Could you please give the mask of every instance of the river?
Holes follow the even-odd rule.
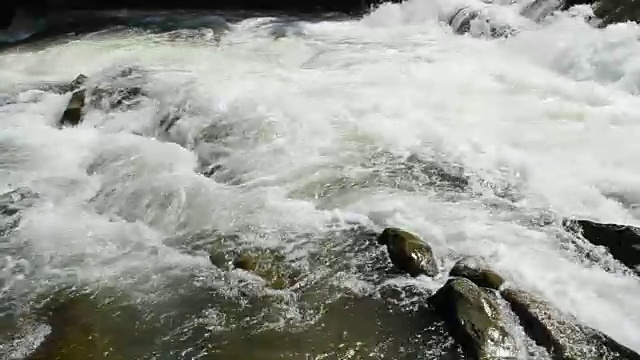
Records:
[[[597,29],[570,12],[560,13],[536,23],[517,15],[518,4],[494,4],[495,12],[518,27],[517,35],[497,38],[456,34],[440,19],[452,2],[441,0],[411,0],[403,4],[385,5],[359,19],[320,19],[258,15],[229,19],[223,14],[193,13],[165,28],[131,25],[7,49],[0,56],[0,193],[26,186],[39,194],[34,206],[22,211],[19,228],[0,239],[0,290],[3,331],[17,331],[24,336],[2,342],[5,356],[14,360],[32,349],[47,331],[46,326],[16,320],[27,306],[52,289],[73,285],[120,296],[138,313],[113,326],[125,337],[125,359],[318,359],[375,358],[446,359],[447,335],[420,310],[423,297],[445,283],[448,270],[460,255],[484,256],[508,281],[545,297],[560,309],[640,352],[640,281],[602,250],[573,242],[554,220],[565,215],[640,226],[640,48],[640,25],[628,23]],[[388,274],[383,249],[363,245],[357,226],[379,231],[387,225],[411,230],[431,244],[442,273],[434,278]],[[221,271],[207,258],[214,234],[235,235],[216,245],[227,250],[263,247],[278,249],[302,275],[296,285],[281,291],[265,288],[261,280],[240,271]],[[82,72],[92,85],[143,89],[122,104],[90,104],[80,127],[56,128],[70,96],[40,89],[46,84],[68,83]],[[390,306],[375,300],[390,289],[413,288]],[[176,13],[136,15],[163,24]]]

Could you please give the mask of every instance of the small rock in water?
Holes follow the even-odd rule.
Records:
[[[232,264],[234,268],[245,270],[263,278],[271,288],[281,290],[294,285],[297,279],[297,274],[285,267],[285,260],[283,255],[270,251],[252,251],[241,254],[234,259]],[[212,261],[220,262],[220,257],[214,257]]]
[[[231,262],[228,258],[223,252],[214,250],[212,249],[209,254],[209,259],[214,266],[221,269],[228,269]]]
[[[519,351],[514,340],[505,328],[499,306],[492,297],[468,279],[462,278],[455,278],[450,280],[428,300],[443,318],[452,336],[470,358],[475,360],[512,359],[518,358]]]
[[[78,90],[73,93],[65,111],[64,112],[60,120],[59,125],[60,127],[65,126],[76,126],[81,123],[82,119],[82,111],[84,107],[85,103],[85,90]]]
[[[390,259],[395,267],[415,277],[419,275],[436,276],[438,273],[438,266],[430,246],[413,234],[396,228],[386,228],[377,239],[378,244],[382,245],[386,245]]]
[[[236,243],[240,240],[240,236],[236,234],[224,234],[216,233],[215,235],[204,241],[196,241],[190,244],[186,247],[190,253],[198,250],[203,246],[209,247],[208,251],[209,255],[209,259],[213,265],[223,270],[228,270],[231,268],[233,261],[233,256],[229,250],[228,252],[229,247]]]
[[[614,258],[638,273],[637,267],[640,266],[640,228],[629,226],[613,224],[602,224],[586,220],[569,220],[565,219],[562,226],[567,230],[580,235],[585,239],[594,245],[606,247]]]
[[[519,319],[527,334],[539,345],[547,349],[554,359],[565,360],[640,360],[640,355],[627,348],[599,331],[578,323],[574,318],[562,313],[547,302],[521,290],[506,289],[500,293],[509,302],[512,309]]]
[[[457,262],[451,270],[449,274],[450,276],[461,277],[468,279],[475,283],[476,285],[497,290],[501,287],[505,280],[497,273],[489,268],[489,267],[485,262],[478,258],[470,257],[465,257]]]

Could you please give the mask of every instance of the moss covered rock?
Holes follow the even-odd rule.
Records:
[[[501,359],[514,359],[518,357],[518,349],[514,340],[504,327],[502,316],[498,305],[495,300],[479,287],[468,279],[462,278],[451,279],[428,300],[443,318],[451,334],[469,358],[478,360]]]
[[[438,274],[438,266],[430,246],[413,234],[396,228],[386,228],[380,235],[377,240],[378,244],[386,245],[390,260],[396,268],[409,274],[414,277],[420,275],[434,276]]]
[[[470,280],[479,286],[499,290],[504,282],[504,280],[499,274],[494,271],[481,259],[472,257],[465,257],[457,262],[451,270],[449,274],[456,277],[462,277]]]
[[[620,344],[601,332],[587,326],[580,324],[572,317],[562,313],[547,302],[533,295],[521,290],[505,289],[500,293],[508,301],[512,309],[519,319],[527,334],[539,345],[547,349],[554,359],[567,360],[639,360],[640,356],[630,349]]]

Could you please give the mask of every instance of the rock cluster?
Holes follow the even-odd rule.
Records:
[[[601,332],[580,323],[577,319],[556,309],[553,305],[534,294],[506,285],[505,279],[481,258],[467,256],[458,260],[449,272],[449,278],[441,288],[425,300],[444,322],[450,334],[468,358],[480,360],[497,359],[515,359],[526,350],[519,347],[514,335],[506,324],[508,309],[500,306],[500,301],[507,303],[527,335],[538,345],[544,348],[552,359],[570,360],[581,359],[593,360],[600,359],[615,359],[640,360],[640,355]],[[437,277],[439,272],[438,262],[430,245],[416,234],[390,226],[377,235],[376,243],[385,247],[391,265],[398,271],[416,278],[422,276]],[[285,266],[284,258],[276,252],[264,250],[245,252],[236,255],[230,260],[223,255],[212,253],[211,261],[220,268],[232,268],[250,272],[264,279],[268,287],[276,289],[287,289],[295,284],[296,274]],[[590,222],[579,222],[592,231],[591,226],[601,230],[597,233],[602,237],[610,236],[619,237],[630,236],[628,230],[611,225],[597,225]],[[591,232],[587,231],[587,236],[596,238]],[[567,227],[575,223],[565,222]]]
[[[469,358],[478,360],[493,359],[516,359],[522,351],[505,325],[505,315],[498,302],[500,297],[507,301],[528,336],[540,346],[546,349],[551,358],[564,360],[589,359],[622,359],[633,360],[640,359],[640,355],[601,332],[580,323],[575,318],[563,313],[534,294],[506,286],[504,278],[480,258],[464,257],[457,262],[450,271],[448,280],[428,301],[444,321],[451,335]],[[431,247],[416,235],[396,228],[386,228],[378,238],[378,243],[387,246],[390,260],[396,268],[412,276],[424,275],[437,276],[437,263]],[[634,228],[598,224],[586,221],[568,222],[564,226],[581,226],[583,235],[595,243],[607,246],[628,264],[634,264],[632,251],[622,256],[624,247],[635,248],[640,237]]]

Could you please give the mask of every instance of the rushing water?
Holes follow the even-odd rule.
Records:
[[[597,30],[574,12],[557,14],[536,23],[517,14],[523,4],[487,4],[464,1],[477,8],[485,7],[519,30],[513,37],[495,38],[456,35],[442,18],[464,2],[413,0],[401,5],[385,5],[361,19],[315,20],[258,16],[234,19],[203,13],[188,16],[189,21],[150,29],[150,24],[168,24],[166,13],[100,32],[5,50],[0,56],[0,193],[27,186],[40,195],[34,206],[22,211],[19,229],[1,239],[0,272],[2,356],[16,357],[34,346],[48,329],[18,319],[40,295],[71,284],[122,296],[137,312],[116,330],[127,338],[126,358],[188,359],[363,358],[371,357],[435,359],[447,352],[449,337],[420,305],[425,296],[446,282],[446,273],[460,255],[484,255],[509,281],[547,297],[554,305],[640,352],[640,282],[607,254],[569,239],[553,219],[569,216],[640,225],[640,56],[640,25],[624,23]],[[357,225],[377,231],[391,224],[417,233],[431,244],[441,264],[442,276],[413,279],[389,272],[385,253],[356,230]],[[212,245],[221,249],[278,248],[303,275],[293,288],[271,291],[258,279],[239,271],[225,272],[211,266],[207,250]],[[70,96],[41,90],[45,84],[71,82],[80,72],[88,76],[90,86],[141,87],[144,93],[126,104],[90,104],[83,123],[75,128],[55,128]],[[411,289],[400,302],[384,303],[378,296],[392,288]],[[214,233],[238,235],[216,243]],[[424,168],[445,169],[435,175]]]

